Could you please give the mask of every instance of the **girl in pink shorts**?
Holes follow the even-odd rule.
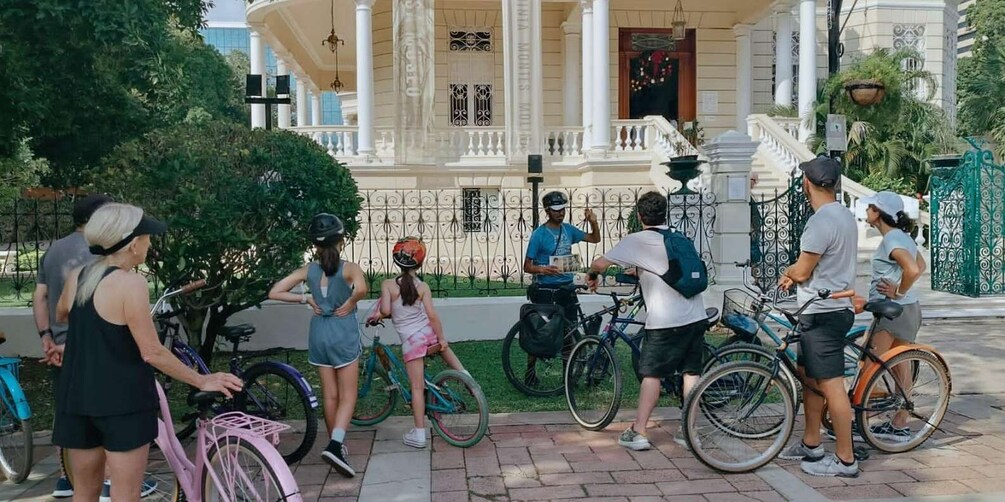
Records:
[[[449,346],[444,334],[441,322],[433,306],[430,288],[416,276],[416,271],[421,266],[426,254],[425,246],[417,237],[407,237],[398,241],[392,251],[393,260],[402,272],[397,278],[384,280],[381,286],[381,294],[378,307],[367,322],[375,322],[381,318],[390,317],[401,341],[403,358],[411,385],[414,428],[403,437],[404,444],[423,449],[426,445],[424,420],[425,408],[424,356],[439,353],[450,368],[467,373]]]

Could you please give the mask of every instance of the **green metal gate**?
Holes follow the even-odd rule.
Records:
[[[959,158],[932,159],[931,195],[932,289],[974,297],[1005,294],[1005,167],[995,164],[992,152],[972,140],[968,140],[974,148],[964,155],[961,163]]]
[[[770,199],[752,200],[750,204],[751,214],[751,253],[752,275],[756,283],[763,288],[773,287],[778,281],[785,269],[797,261],[800,250],[800,239],[807,220],[812,213],[812,209],[807,198],[802,189],[802,175],[793,177],[787,190]]]

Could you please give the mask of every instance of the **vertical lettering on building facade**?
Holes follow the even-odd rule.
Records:
[[[434,66],[435,37],[434,12],[434,0],[397,0],[392,8],[395,52],[394,74],[396,109],[396,143],[414,145],[414,147],[396,149],[398,163],[426,163],[434,161],[429,143],[434,124],[435,71]]]

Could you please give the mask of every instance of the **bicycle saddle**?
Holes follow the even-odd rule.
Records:
[[[189,395],[188,400],[188,405],[201,409],[205,408],[224,397],[224,393],[216,391],[209,392],[203,391],[197,391]]]
[[[881,301],[867,302],[863,309],[874,314],[879,315],[891,320],[897,318],[903,311],[903,306],[890,300],[879,300]]]
[[[255,333],[256,329],[252,324],[240,324],[239,325],[225,326],[222,331],[222,335],[229,341],[232,343],[236,343],[248,340],[253,333]]]

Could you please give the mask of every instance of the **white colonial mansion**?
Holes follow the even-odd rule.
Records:
[[[697,126],[709,140],[729,130],[743,132],[760,144],[753,162],[765,189],[773,189],[795,164],[811,155],[804,145],[811,132],[796,119],[773,119],[764,114],[774,105],[795,106],[804,116],[817,98],[818,83],[827,76],[827,1],[819,0],[253,0],[247,6],[252,73],[263,73],[266,43],[278,59],[278,73],[291,73],[296,79],[296,113],[281,105],[278,124],[314,138],[351,169],[361,189],[525,187],[528,154],[543,154],[545,183],[552,186],[672,185],[659,163],[679,154],[693,153]],[[846,0],[841,17],[844,64],[878,47],[918,49],[922,58],[912,63],[934,74],[939,84],[935,99],[953,113],[958,13],[955,0]],[[319,96],[338,80],[345,126],[319,125]],[[264,105],[253,105],[252,126],[264,126]],[[333,32],[341,41],[333,47],[321,42]]]

